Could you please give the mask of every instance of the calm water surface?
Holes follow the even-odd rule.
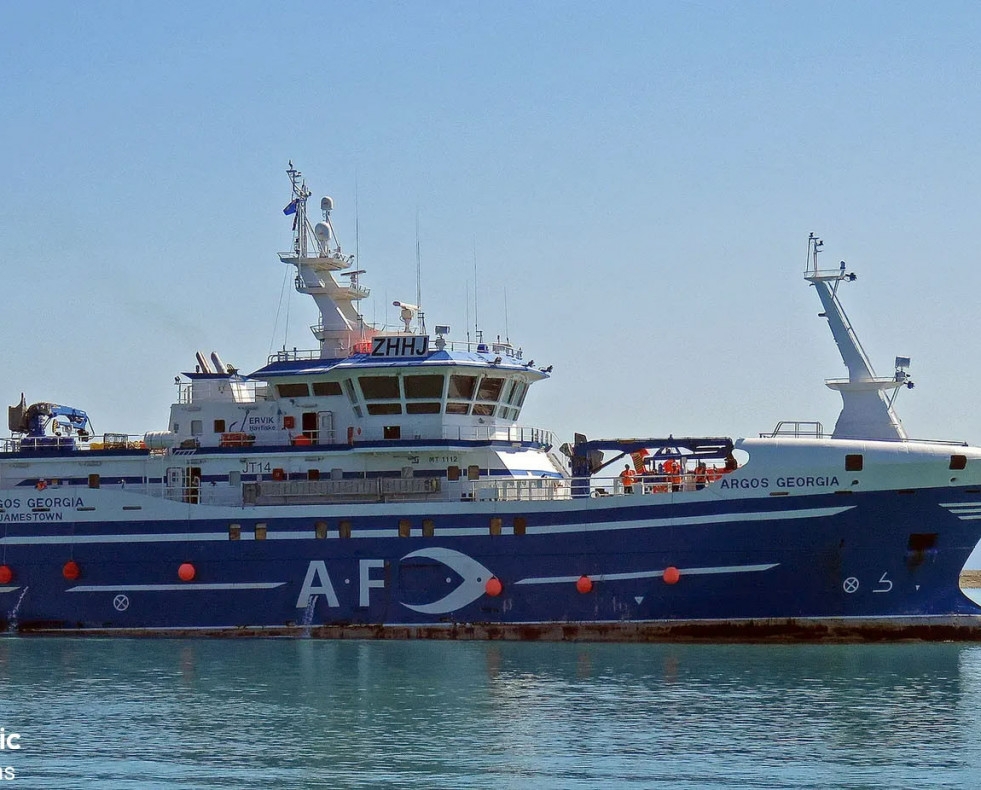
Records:
[[[46,639],[0,638],[0,727],[21,734],[21,751],[0,750],[0,767],[13,767],[16,777],[0,786],[50,788],[201,788],[414,787],[420,788],[769,787],[981,787],[981,645],[942,644],[835,646],[522,644],[482,643]]]

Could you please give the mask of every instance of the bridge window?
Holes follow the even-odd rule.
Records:
[[[277,385],[277,392],[281,398],[286,398],[305,397],[309,395],[309,387],[307,383],[290,383],[286,384],[281,384]]]
[[[463,399],[470,400],[473,396],[476,385],[476,376],[450,375],[448,398]]]
[[[226,421],[223,419],[215,419],[214,422],[214,433],[224,433],[226,430]]]
[[[443,375],[406,375],[403,380],[406,399],[439,399],[443,397],[444,379]]]
[[[446,410],[446,414],[467,414],[469,410],[469,403],[447,403]]]
[[[484,401],[495,401],[499,399],[505,379],[496,377],[486,377],[481,380],[478,392],[477,399]]]
[[[344,388],[346,392],[351,403],[354,404],[357,402],[357,399],[354,387],[351,379],[344,379]]]
[[[406,404],[406,413],[411,414],[439,414],[441,409],[441,404],[437,402],[426,402],[422,403],[414,402],[410,402]]]
[[[371,403],[367,405],[367,410],[369,415],[393,415],[402,413],[402,406],[398,403]]]
[[[528,388],[528,384],[524,382],[518,382],[515,392],[515,399],[512,404],[519,408],[523,405],[523,404]]]
[[[398,378],[394,376],[361,376],[359,382],[365,400],[398,399],[400,396]]]
[[[332,396],[341,395],[341,386],[339,382],[329,381],[324,382],[315,382],[312,385],[314,396]]]
[[[493,416],[495,406],[491,404],[475,404],[471,412],[473,415],[484,416]]]

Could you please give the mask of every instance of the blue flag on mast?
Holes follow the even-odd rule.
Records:
[[[284,215],[288,215],[295,214],[297,201],[295,199],[289,203],[283,210]]]

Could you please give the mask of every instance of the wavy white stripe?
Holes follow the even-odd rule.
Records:
[[[681,576],[755,572],[765,571],[777,567],[778,563],[767,564],[684,568],[678,569]],[[659,570],[601,574],[587,574],[592,581],[609,581],[654,578],[663,577],[664,569]],[[575,583],[581,576],[562,576],[560,577],[535,577],[519,580],[514,584],[544,584]]]

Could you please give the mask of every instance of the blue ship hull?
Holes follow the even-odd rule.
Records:
[[[981,537],[981,519],[958,515],[957,504],[977,505],[978,489],[951,488],[659,504],[656,497],[620,497],[586,507],[504,503],[437,514],[408,504],[397,515],[355,506],[326,506],[318,518],[272,518],[245,509],[233,541],[227,520],[5,525],[3,562],[17,573],[3,590],[4,626],[21,631],[77,631],[133,633],[299,633],[330,636],[470,636],[515,638],[655,638],[688,634],[696,626],[717,637],[720,622],[734,634],[762,633],[778,622],[783,636],[794,636],[790,623],[806,628],[860,624],[867,635],[915,624],[956,628],[933,635],[975,638],[980,609],[958,589],[958,575]],[[177,574],[181,564],[193,566],[194,578],[184,582]],[[68,561],[77,563],[78,578],[64,578]]]

